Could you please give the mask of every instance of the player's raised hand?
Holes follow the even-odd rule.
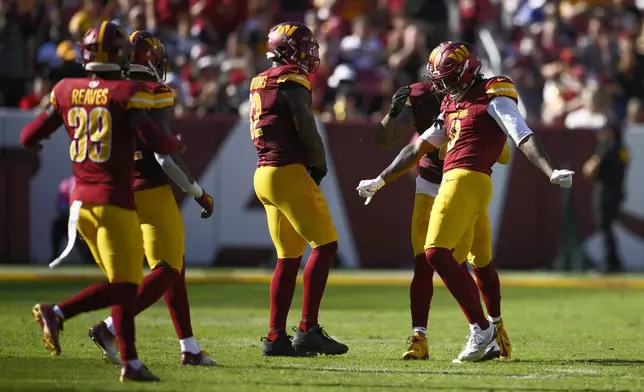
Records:
[[[573,175],[576,173],[574,171],[566,170],[554,170],[550,177],[550,182],[564,188],[568,188],[572,186]]]
[[[213,213],[214,209],[214,202],[212,197],[204,190],[201,196],[194,198],[197,203],[202,207],[201,218],[206,219],[210,217]]]
[[[390,118],[396,118],[400,113],[404,107],[408,97],[411,93],[411,87],[407,86],[403,86],[394,93],[388,114]]]
[[[380,177],[376,177],[378,178],[367,180],[362,180],[356,189],[361,197],[368,198],[369,201],[375,194],[375,193],[385,185],[385,181]]]

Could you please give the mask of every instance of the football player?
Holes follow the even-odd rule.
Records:
[[[326,202],[318,185],[327,173],[325,150],[311,110],[311,86],[307,74],[316,72],[319,65],[318,44],[309,28],[299,22],[285,22],[272,27],[268,37],[267,57],[274,62],[272,67],[252,78],[250,89],[250,135],[259,155],[254,180],[254,187],[257,197],[265,207],[270,234],[276,250],[278,259],[270,288],[270,319],[268,335],[263,339],[263,356],[288,356],[318,354],[338,355],[348,352],[348,347],[332,339],[318,323],[318,313],[330,269],[337,250],[337,234]],[[303,282],[304,286],[301,319],[293,340],[285,331],[288,313],[294,293],[299,266],[307,244],[311,245],[312,251],[304,270]]]
[[[36,304],[32,311],[34,318],[41,325],[45,347],[54,355],[60,355],[59,335],[64,321],[79,314],[111,306],[117,338],[121,351],[121,381],[160,381],[139,361],[134,342],[135,338],[134,323],[136,293],[142,278],[141,261],[143,257],[142,235],[136,213],[132,180],[134,163],[132,157],[137,136],[145,146],[162,155],[172,154],[183,148],[180,141],[161,132],[146,113],[154,105],[154,97],[144,83],[122,79],[123,72],[128,67],[131,49],[126,33],[114,23],[103,22],[87,32],[80,44],[83,66],[89,77],[74,79],[64,79],[57,83],[51,92],[50,103],[45,110],[22,130],[21,139],[23,146],[38,150],[42,148],[40,142],[64,124],[71,140],[69,152],[76,184],[71,197],[70,227],[76,226],[89,247],[96,262],[108,278],[108,283],[91,286],[80,293],[55,305]],[[76,231],[72,230],[66,250],[56,262],[68,255],[76,238]]]
[[[404,148],[392,163],[375,179],[361,181],[357,189],[362,197],[371,197],[385,185],[411,169],[423,155],[446,146],[442,181],[432,209],[424,248],[427,259],[460,305],[470,324],[470,332],[465,346],[456,361],[476,361],[482,359],[488,346],[497,336],[498,330],[484,315],[476,288],[464,269],[453,259],[452,250],[472,240],[472,228],[478,217],[485,216],[492,194],[491,168],[503,149],[507,136],[511,137],[527,158],[547,175],[552,183],[564,187],[572,186],[572,171],[554,169],[538,138],[529,128],[518,111],[516,89],[511,80],[503,77],[484,78],[480,71],[481,65],[473,45],[462,42],[446,42],[436,48],[428,65],[431,82],[437,93],[444,94],[439,117],[417,140]]]
[[[411,228],[414,257],[414,272],[410,287],[410,304],[412,323],[412,334],[409,340],[409,346],[402,356],[404,360],[429,358],[429,350],[426,334],[430,306],[433,295],[433,285],[426,284],[433,279],[434,270],[425,258],[424,246],[431,210],[442,179],[444,150],[435,150],[422,156],[418,164],[418,175],[416,179],[416,189]],[[401,87],[393,96],[389,112],[379,125],[374,140],[380,148],[387,148],[414,131],[421,132],[430,127],[433,122],[440,114],[440,97],[435,91],[430,82],[420,82],[407,86]],[[499,331],[497,338],[498,347],[491,347],[485,357],[499,356],[502,360],[511,356],[511,345],[501,320],[500,309],[500,285],[497,272],[491,261],[491,231],[489,221],[486,215],[479,217],[474,227],[475,232],[469,259],[472,264],[481,293],[484,297],[489,319],[496,324]],[[510,160],[509,147],[506,143],[497,163],[508,164]],[[459,262],[465,262],[467,249],[455,249],[454,258]]]
[[[134,191],[137,213],[142,231],[145,254],[151,271],[140,286],[135,305],[135,313],[139,314],[157,301],[163,296],[165,300],[178,336],[181,350],[180,364],[212,366],[217,364],[199,345],[193,335],[190,317],[190,311],[185,280],[185,266],[184,262],[185,244],[182,217],[170,186],[168,177],[181,188],[192,196],[202,208],[202,218],[209,218],[213,211],[213,198],[198,185],[185,166],[181,157],[176,154],[170,156],[157,154],[139,142],[135,154],[135,172]],[[164,84],[166,65],[166,54],[162,43],[150,33],[136,30],[129,36],[132,47],[132,56],[128,74],[131,79],[144,82],[153,94],[154,101],[150,116],[165,134],[171,134],[170,123],[174,98],[172,91]],[[116,364],[120,364],[113,319],[109,317],[90,328],[88,335],[103,353],[104,357]]]

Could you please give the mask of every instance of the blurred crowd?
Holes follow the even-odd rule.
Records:
[[[82,75],[76,42],[88,28],[103,20],[116,21],[128,32],[143,29],[156,33],[165,44],[170,66],[166,82],[177,94],[176,116],[201,116],[224,112],[236,113],[245,111],[250,78],[270,65],[265,58],[265,41],[268,29],[280,21],[299,20],[311,27],[320,43],[321,67],[311,78],[314,89],[313,106],[322,117],[334,120],[379,118],[387,106],[389,97],[400,86],[418,80],[424,69],[429,51],[444,39],[459,39],[478,43],[478,29],[488,28],[503,59],[503,69],[494,69],[511,77],[519,88],[528,119],[534,123],[587,127],[592,119],[601,122],[601,115],[587,116],[583,114],[607,111],[639,121],[642,117],[644,38],[641,12],[633,0],[128,0],[0,0],[0,106],[17,106],[24,109],[43,107],[52,84],[64,77]],[[480,53],[487,59],[486,48]]]
[[[504,48],[505,68],[518,87],[530,121],[558,127],[596,129],[604,127],[612,117],[629,119],[636,122],[642,122],[642,100],[644,96],[644,32],[641,11],[636,1],[626,0],[563,0],[559,1],[532,0],[528,1],[515,1],[507,10],[507,42]]]

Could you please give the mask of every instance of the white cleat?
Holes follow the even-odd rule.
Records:
[[[495,340],[498,333],[496,328],[491,322],[487,330],[482,330],[477,323],[470,325],[471,332],[467,337],[467,341],[463,349],[456,360],[452,361],[455,363],[466,362],[475,362],[483,359],[488,351],[488,347]]]

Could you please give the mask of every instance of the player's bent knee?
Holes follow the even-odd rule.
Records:
[[[320,251],[333,252],[333,253],[337,252],[338,246],[338,245],[337,241],[333,241],[323,245],[319,245],[319,246],[313,248],[314,251]]]
[[[150,269],[153,270],[159,268],[170,268],[180,273],[182,269],[182,266],[172,264],[164,260],[159,260],[155,262],[149,262]]]
[[[480,257],[482,256],[474,256],[470,255],[468,258],[468,262],[473,266],[477,268],[482,268],[487,266],[491,263],[492,259],[491,255],[486,257],[486,256]]]

